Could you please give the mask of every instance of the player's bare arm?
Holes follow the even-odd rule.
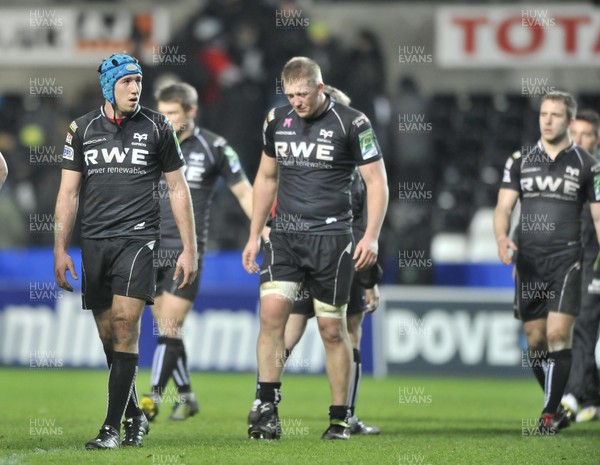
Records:
[[[235,195],[241,207],[250,221],[252,217],[252,201],[253,191],[251,185],[247,179],[243,179],[230,187],[231,192]]]
[[[8,168],[5,160],[2,154],[0,152],[0,189],[1,189],[7,177],[8,173]]]
[[[165,173],[165,178],[168,186],[170,203],[177,226],[180,233],[183,244],[183,250],[178,259],[174,276],[176,281],[183,272],[183,279],[178,288],[181,289],[190,284],[194,281],[197,271],[197,246],[194,216],[189,188],[183,172],[183,168]]]
[[[255,180],[253,188],[253,201],[252,214],[249,239],[243,253],[242,259],[245,270],[249,273],[253,274],[259,272],[259,267],[256,261],[256,257],[259,251],[261,234],[264,228],[269,214],[276,197],[278,185],[278,168],[276,159],[268,156],[263,152],[260,165]]]
[[[356,272],[374,266],[377,260],[378,250],[378,241],[381,229],[387,209],[389,195],[385,167],[382,159],[375,162],[360,166],[359,169],[365,183],[367,192],[367,226],[364,235],[356,246],[353,259],[356,260],[355,267]]]
[[[248,218],[251,222],[252,216],[252,204],[253,190],[250,184],[247,179],[245,179],[231,186],[230,189],[237,199],[241,207]],[[268,239],[270,230],[266,225],[262,231],[261,235],[265,241]]]
[[[510,220],[512,212],[520,195],[516,190],[501,188],[499,191],[497,205],[494,212],[494,231],[498,248],[498,255],[503,264],[511,264],[511,258],[508,253],[508,249],[511,249],[513,252],[517,250],[517,246],[508,236],[510,228]]]
[[[82,177],[82,173],[75,171],[62,169],[61,182],[57,198],[55,213],[55,233],[54,256],[54,270],[56,282],[60,287],[70,292],[74,291],[67,279],[66,272],[68,269],[73,278],[77,280],[78,278],[72,258],[67,254],[67,250],[71,237],[78,209],[79,193]]]

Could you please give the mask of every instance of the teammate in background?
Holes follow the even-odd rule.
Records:
[[[276,439],[282,436],[278,412],[285,347],[284,338],[285,325],[297,294],[303,284],[312,296],[319,329],[325,347],[327,371],[333,402],[329,409],[330,425],[322,435],[322,439],[349,439],[349,432],[347,399],[351,361],[351,348],[346,325],[346,310],[354,270],[361,271],[376,265],[378,240],[388,201],[387,181],[382,155],[370,122],[363,114],[349,107],[337,104],[325,94],[320,68],[312,59],[296,56],[286,63],[282,72],[282,82],[290,104],[269,111],[263,130],[264,147],[260,165],[254,184],[253,209],[249,240],[243,252],[243,265],[250,274],[260,272],[260,329],[257,346],[258,374],[258,396],[248,417],[250,438]],[[354,171],[357,164],[367,187],[368,223],[364,235],[354,247],[350,193]],[[256,264],[261,232],[277,196],[276,213],[261,268]]]
[[[596,362],[595,352],[600,324],[600,281],[597,270],[594,270],[594,264],[600,253],[600,249],[595,233],[594,224],[588,209],[584,206],[582,214],[583,270],[582,302],[581,311],[575,322],[573,337],[573,359],[568,383],[562,401],[563,406],[577,422],[583,422],[600,419],[600,384]],[[600,117],[596,112],[589,110],[581,110],[571,124],[569,130],[574,142],[598,159],[598,146],[600,139]]]
[[[1,189],[7,177],[8,173],[8,168],[5,160],[2,154],[0,152],[0,189]]]
[[[123,446],[140,446],[149,429],[148,421],[137,404],[135,385],[138,361],[138,345],[140,321],[145,304],[152,304],[156,280],[156,271],[153,267],[153,250],[158,244],[160,228],[160,211],[158,201],[158,184],[163,171],[168,184],[172,208],[185,246],[178,260],[174,280],[183,277],[178,287],[183,288],[194,281],[197,270],[196,241],[191,200],[183,169],[184,161],[171,125],[165,117],[139,105],[142,85],[142,70],[137,60],[125,53],[109,57],[99,66],[100,81],[105,102],[101,107],[73,121],[69,127],[63,154],[61,183],[57,199],[55,218],[56,223],[54,272],[58,286],[72,292],[66,276],[67,269],[73,278],[78,279],[73,262],[67,251],[77,212],[80,187],[84,198],[81,236],[82,260],[82,293],[83,309],[92,309],[109,367],[107,415],[97,437],[86,443],[86,449],[113,449],[119,447],[121,418],[125,416]]]
[[[205,129],[197,127],[194,122],[198,108],[198,98],[196,90],[187,83],[175,83],[161,89],[157,93],[158,109],[172,124],[176,132],[186,164],[185,176],[189,185],[193,204],[198,253],[198,274],[190,286],[180,290],[172,277],[176,270],[169,257],[175,257],[183,245],[166,195],[161,197],[161,241],[158,253],[158,275],[155,302],[152,311],[160,334],[154,356],[151,379],[151,394],[142,397],[141,406],[151,422],[158,412],[160,398],[171,376],[176,382],[179,398],[170,416],[170,420],[185,420],[199,411],[199,405],[191,388],[185,348],[182,339],[182,330],[185,319],[191,308],[198,292],[209,225],[210,207],[218,178],[222,177],[238,200],[249,219],[252,212],[252,188],[247,179],[236,153],[224,138]]]
[[[350,434],[376,435],[380,433],[379,427],[366,425],[355,415],[355,407],[361,375],[360,343],[362,332],[362,324],[365,313],[373,313],[379,306],[379,290],[377,284],[380,280],[382,271],[378,264],[369,269],[356,273],[351,288],[346,317],[349,338],[352,346],[353,359],[348,397]],[[308,319],[314,317],[315,313],[312,299],[308,293],[302,292],[295,301],[285,328],[285,358],[287,359],[304,333]],[[365,187],[358,169],[351,187],[352,197],[353,227],[354,237],[362,237],[365,231],[366,219]],[[351,100],[344,92],[326,84],[324,92],[330,96],[332,100],[349,107]]]
[[[572,331],[575,318],[579,311],[581,296],[581,261],[583,253],[581,239],[581,209],[585,199],[589,200],[597,236],[600,237],[600,181],[599,167],[591,156],[571,141],[568,132],[569,125],[576,115],[576,102],[569,93],[553,92],[542,97],[539,118],[541,137],[536,146],[526,154],[515,153],[507,161],[494,215],[494,228],[500,260],[506,264],[512,263],[507,249],[516,250],[516,246],[508,237],[511,214],[517,200],[521,201],[521,219],[518,234],[519,249],[516,260],[517,315],[523,322],[528,345],[528,352],[534,374],[546,394],[538,429],[541,434],[555,434],[569,423],[566,413],[559,406],[568,379],[572,356]]]

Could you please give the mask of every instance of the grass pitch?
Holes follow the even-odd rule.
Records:
[[[357,412],[364,421],[381,427],[382,435],[375,437],[353,437],[348,441],[322,441],[320,436],[327,426],[329,391],[325,376],[284,375],[283,400],[280,407],[284,437],[279,441],[253,441],[246,438],[246,419],[254,394],[254,376],[249,374],[192,374],[192,385],[201,403],[200,414],[181,423],[168,421],[174,390],[171,384],[159,415],[152,425],[143,448],[108,451],[85,451],[83,444],[96,435],[105,414],[107,372],[90,370],[39,370],[2,368],[0,372],[0,464],[58,464],[62,465],[101,464],[169,464],[180,465],[203,464],[311,464],[382,464],[399,465],[422,464],[595,464],[600,456],[600,423],[575,424],[554,437],[530,436],[544,400],[534,378],[523,380],[422,378],[394,377],[383,380],[363,379]],[[138,377],[138,392],[145,392],[149,383],[149,372],[143,370]]]

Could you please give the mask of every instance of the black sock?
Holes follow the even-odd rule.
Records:
[[[113,352],[113,358],[109,374],[108,387],[108,400],[107,415],[104,424],[109,425],[120,431],[120,424],[133,388],[137,371],[138,359],[138,354],[119,352]]]
[[[537,351],[528,351],[528,359],[532,370],[534,375],[542,390],[545,391],[545,383],[547,367],[547,351]]]
[[[142,415],[142,411],[139,407],[135,384],[134,382],[132,393],[126,408],[125,415],[126,418],[131,418],[136,417]],[[104,347],[104,351],[106,356],[107,364],[109,368],[111,367],[113,358],[113,350]]]
[[[152,388],[152,393],[162,395],[169,380],[172,375],[177,363],[179,357],[183,348],[183,343],[181,339],[172,338],[165,336],[160,336],[155,351],[153,361],[151,378]]]
[[[281,382],[264,382],[258,381],[258,397],[261,402],[272,402],[275,406],[277,411],[277,407],[281,399]]]
[[[361,362],[360,353],[359,349],[353,349],[353,361],[351,373],[350,385],[348,393],[348,405],[350,412],[350,416],[354,416],[355,412],[355,406],[362,372],[361,371]]]
[[[177,359],[175,367],[172,373],[173,378],[177,386],[178,393],[182,394],[191,393],[191,386],[190,377],[187,365],[187,355],[182,340],[181,342],[181,347],[179,356]]]
[[[559,407],[569,376],[572,358],[572,349],[564,349],[559,351],[548,353],[548,367],[546,380],[545,403],[543,413],[555,413]]]
[[[346,421],[349,415],[349,408],[345,405],[331,405],[329,408],[329,413],[330,421],[337,420]]]

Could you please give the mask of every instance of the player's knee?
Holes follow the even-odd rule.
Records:
[[[137,323],[132,319],[125,316],[118,316],[113,319],[112,324],[113,339],[115,344],[128,344],[137,341],[139,337],[139,328]]]
[[[526,328],[526,332],[527,344],[530,351],[542,351],[547,349],[547,338],[546,331],[545,327],[541,327],[537,328]]]
[[[285,330],[286,321],[285,316],[285,312],[281,310],[269,309],[263,308],[260,312],[260,327],[261,331],[274,332],[283,337]]]
[[[346,309],[347,305],[335,306],[319,301],[315,299],[314,302],[315,313],[318,318],[318,323],[319,329],[323,342],[327,344],[335,344],[347,340],[348,334],[345,323]]]
[[[534,335],[528,335],[527,340],[528,349],[529,353],[540,353],[546,350],[548,345],[545,335],[541,333]]]
[[[325,344],[337,344],[343,342],[345,339],[345,333],[339,328],[328,327],[320,329],[321,338]]]

